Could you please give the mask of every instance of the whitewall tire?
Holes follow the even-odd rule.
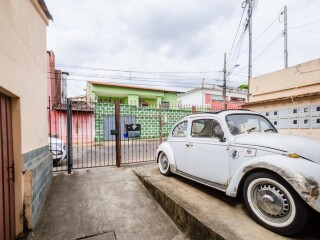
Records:
[[[169,160],[167,156],[164,152],[161,152],[158,159],[158,163],[161,174],[166,175],[164,176],[169,176],[171,173],[170,167]]]
[[[250,175],[245,181],[243,189],[243,195],[246,206],[255,220],[262,225],[272,231],[285,236],[292,236],[297,234],[303,230],[306,225],[308,217],[308,208],[304,202],[291,186],[280,177],[274,174],[263,172],[257,172]]]

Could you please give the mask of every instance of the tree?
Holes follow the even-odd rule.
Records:
[[[247,84],[243,84],[238,87],[241,89],[248,89],[248,85]]]

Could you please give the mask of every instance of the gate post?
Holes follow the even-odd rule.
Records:
[[[121,166],[121,134],[120,117],[120,103],[119,101],[115,101],[115,119],[116,141],[116,166],[119,167]]]
[[[160,145],[162,142],[162,118],[161,107],[162,107],[160,102],[159,107],[159,129],[160,141]]]
[[[195,114],[196,112],[196,106],[192,105],[192,114]]]
[[[68,174],[71,174],[72,167],[73,163],[72,154],[72,121],[71,106],[71,102],[70,98],[67,98],[67,140],[68,158]]]

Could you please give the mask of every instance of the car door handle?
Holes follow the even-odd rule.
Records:
[[[186,143],[187,148],[188,147],[192,147],[193,145],[190,143]]]

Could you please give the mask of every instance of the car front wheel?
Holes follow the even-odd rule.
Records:
[[[170,167],[169,160],[167,156],[164,152],[161,152],[159,156],[158,163],[161,174],[166,175],[164,176],[169,176],[171,173]]]
[[[293,190],[291,186],[280,177],[273,174],[262,172],[257,172],[250,175],[245,181],[243,191],[244,201],[250,213],[256,221],[268,229],[279,234],[286,236],[292,236],[297,234],[303,230],[306,225],[308,217],[308,209],[306,205],[297,193]]]

